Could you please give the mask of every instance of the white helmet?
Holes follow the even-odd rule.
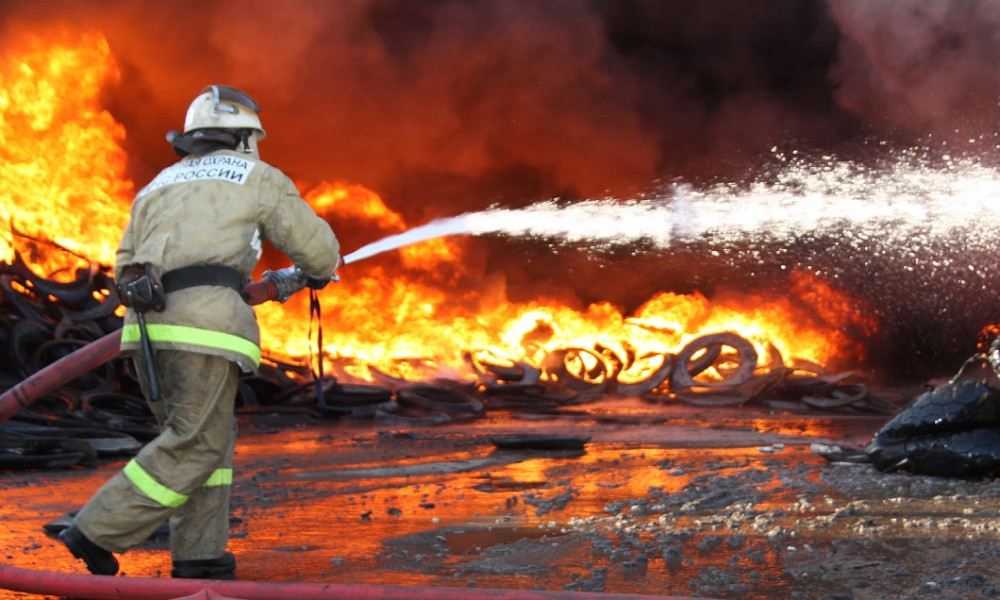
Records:
[[[223,85],[209,85],[194,99],[187,110],[184,126],[184,134],[200,129],[251,129],[259,132],[258,139],[262,139],[266,136],[257,113],[262,109],[251,97],[238,89]]]

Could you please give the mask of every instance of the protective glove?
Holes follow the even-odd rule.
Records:
[[[320,279],[308,277],[306,280],[306,287],[315,290],[320,290],[330,283],[331,279],[329,278],[322,278]]]
[[[339,276],[335,273],[345,264],[342,256],[338,256],[337,263],[334,270],[334,273],[331,277],[322,279],[310,278],[307,279],[306,287],[315,290],[320,290],[324,288],[332,281],[339,281]]]

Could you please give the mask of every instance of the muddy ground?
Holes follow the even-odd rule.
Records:
[[[777,411],[761,407],[699,408],[622,399],[601,401],[558,414],[501,413],[467,422],[424,427],[389,421],[318,418],[283,414],[241,415],[230,549],[238,556],[240,579],[578,591],[737,599],[1000,598],[1000,483],[993,480],[970,481],[878,472],[871,465],[830,460],[831,447],[862,448],[890,415]],[[96,467],[54,471],[0,473],[0,547],[9,565],[76,573],[85,571],[54,539],[50,531],[125,462],[117,458]],[[167,577],[170,567],[166,538],[159,536],[120,557],[124,576]],[[581,449],[498,448],[496,435],[570,434],[590,437]],[[0,591],[2,599],[36,597]],[[891,397],[902,406],[906,391]]]

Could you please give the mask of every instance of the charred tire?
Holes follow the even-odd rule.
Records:
[[[376,405],[391,400],[394,392],[388,387],[376,385],[342,384],[338,383],[324,391],[324,398],[329,405],[351,407]]]
[[[757,366],[757,352],[749,341],[734,333],[725,332],[700,337],[687,344],[678,354],[671,379],[671,389],[680,390],[692,387],[727,387],[739,385],[749,380]],[[703,362],[700,358],[693,358],[701,351],[708,355],[720,356],[724,345],[733,348],[740,357],[739,366],[728,373],[724,380],[705,382],[695,381],[692,366],[700,367]]]
[[[557,381],[566,387],[579,392],[597,392],[605,390],[609,386],[608,370],[604,357],[598,352],[590,349],[573,347],[558,349],[551,352],[545,357],[545,371]],[[584,364],[588,356],[595,362],[591,368]],[[568,363],[579,362],[580,369],[571,369]]]
[[[453,421],[452,416],[447,413],[428,410],[416,407],[403,405],[396,402],[389,402],[377,408],[374,417],[378,420],[394,426],[420,426],[437,425]]]
[[[669,378],[676,364],[673,356],[665,353],[662,357],[662,364],[648,377],[642,381],[628,382],[616,381],[615,388],[616,395],[620,396],[635,397],[652,392],[656,388]]]
[[[415,384],[397,390],[397,397],[400,404],[414,406],[451,415],[482,415],[485,409],[483,403],[473,396],[462,391],[443,387],[425,384]]]

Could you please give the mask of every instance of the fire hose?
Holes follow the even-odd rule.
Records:
[[[118,329],[94,341],[39,370],[0,395],[0,423],[4,422],[45,394],[73,380],[83,374],[119,356],[122,331]],[[304,287],[306,280],[304,274],[294,266],[276,271],[267,271],[261,280],[247,284],[243,290],[249,304],[258,305],[271,300],[284,301],[292,294]]]
[[[0,588],[23,592],[93,600],[113,599],[148,600],[242,600],[283,598],[341,600],[602,600],[685,600],[675,596],[585,592],[581,591],[542,591],[477,588],[325,583],[232,581],[100,576],[39,571],[0,564]]]

